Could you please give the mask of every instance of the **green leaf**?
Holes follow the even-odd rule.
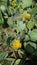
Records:
[[[37,22],[36,20],[35,25],[37,28]]]
[[[7,58],[8,54],[7,52],[3,52],[1,53],[0,54],[0,61],[5,60]]]
[[[32,42],[28,42],[26,43],[25,41],[24,46],[25,49],[28,44],[31,45],[35,50],[36,48],[36,44]]]
[[[34,0],[22,0],[22,7],[24,8],[28,7],[32,5],[32,1]]]
[[[22,21],[18,21],[17,23],[17,27],[19,31],[24,30],[26,27],[26,23],[25,25]]]
[[[4,65],[11,65],[11,62],[9,61],[10,62],[6,61],[5,61],[1,64]]]
[[[7,40],[6,44],[8,45],[6,46],[10,46],[11,41],[12,41],[11,37],[8,37]]]
[[[33,11],[36,15],[37,11],[37,5],[36,3],[34,9],[33,7]]]
[[[25,59],[21,59],[20,63],[17,65],[22,65],[23,64],[24,65],[25,61]]]
[[[0,0],[0,5],[7,5],[7,0]]]
[[[5,62],[3,62],[3,65],[13,65],[16,59],[12,58],[6,58]]]
[[[2,15],[1,10],[0,12],[0,25],[2,25],[4,21]]]
[[[3,19],[0,19],[0,25],[4,24],[3,23]]]
[[[13,22],[12,17],[9,17],[7,22],[10,27],[13,27]]]
[[[35,41],[37,41],[37,29],[35,29],[33,30],[28,33],[30,37],[30,40]]]
[[[2,4],[0,8],[2,12],[6,11],[6,7],[3,5]]]
[[[18,65],[20,63],[21,59],[17,59],[14,64],[14,65]]]
[[[35,49],[36,49],[36,43],[31,42],[27,42]]]
[[[33,21],[29,21],[27,25],[27,27],[30,31],[34,26],[34,22]]]
[[[27,52],[31,54],[34,52],[34,49],[29,43],[26,47]]]
[[[31,42],[27,42],[35,49],[36,49],[36,43]]]
[[[34,53],[32,53],[33,56],[37,56],[37,51],[36,49]]]

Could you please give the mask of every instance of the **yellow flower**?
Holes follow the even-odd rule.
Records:
[[[12,1],[11,5],[14,7],[18,6],[17,5],[15,1]]]
[[[13,48],[16,49],[18,49],[22,47],[22,46],[19,40],[15,40],[13,44]]]
[[[30,19],[30,17],[31,17],[29,13],[26,13],[24,16],[25,19]]]

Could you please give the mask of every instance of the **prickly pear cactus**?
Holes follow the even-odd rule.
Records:
[[[0,65],[32,65],[33,64],[37,65],[37,0],[0,0]]]

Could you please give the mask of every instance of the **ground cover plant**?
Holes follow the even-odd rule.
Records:
[[[33,65],[31,64],[37,65],[37,0],[0,0],[0,65],[31,65],[29,64]]]

